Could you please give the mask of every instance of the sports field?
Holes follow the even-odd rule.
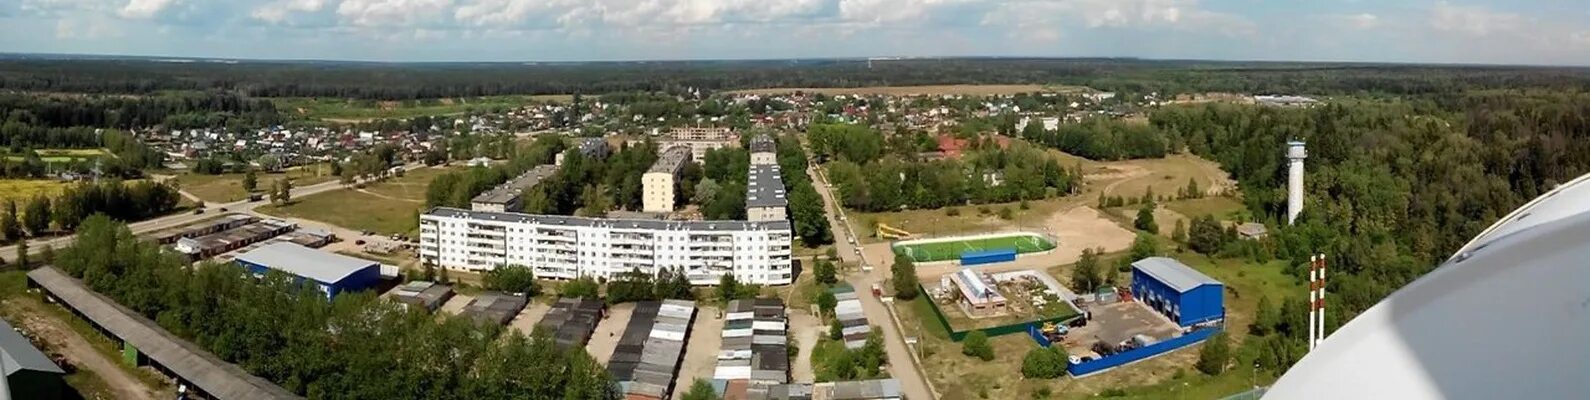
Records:
[[[1046,251],[1056,248],[1056,243],[1040,235],[1028,233],[1014,233],[1014,234],[968,238],[964,240],[937,240],[929,242],[902,242],[891,245],[895,255],[906,257],[917,263],[953,260],[958,259],[964,251],[978,251],[1010,248],[1014,248],[1018,254]]]

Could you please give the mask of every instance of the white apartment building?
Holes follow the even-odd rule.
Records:
[[[664,268],[685,272],[694,285],[716,284],[723,274],[732,274],[739,282],[772,285],[791,284],[794,278],[791,264],[792,228],[789,220],[759,222],[739,221],[684,221],[601,219],[579,217],[474,211],[452,208],[434,208],[421,215],[421,261],[451,269],[479,271],[492,269],[500,265],[517,264],[532,267],[539,278],[566,279],[587,276],[610,279],[635,268],[654,274]]]
[[[750,140],[750,164],[754,166],[759,165],[777,165],[776,145],[775,141],[768,135],[758,135]]]
[[[643,194],[642,211],[652,213],[663,213],[672,212],[675,207],[675,188],[678,175],[685,163],[691,160],[691,151],[684,146],[668,148],[648,171],[642,175]]]

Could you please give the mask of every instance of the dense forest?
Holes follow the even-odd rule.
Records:
[[[1506,67],[1324,63],[1227,62],[1106,59],[945,58],[879,61],[847,60],[689,61],[562,63],[386,63],[249,61],[234,63],[173,63],[144,59],[80,59],[68,60],[15,58],[0,60],[0,89],[48,92],[147,94],[170,90],[193,91],[221,90],[256,97],[289,97],[312,96],[393,100],[513,94],[551,94],[678,90],[685,88],[709,90],[772,87],[845,87],[890,85],[1055,83],[1089,86],[1110,91],[1169,94],[1196,91],[1222,91],[1252,93],[1352,94],[1359,93],[1414,94],[1448,92],[1458,88],[1493,89],[1527,86],[1548,86],[1583,89],[1590,86],[1590,72],[1578,68]]]
[[[1318,252],[1331,256],[1333,308],[1329,325],[1338,325],[1435,267],[1474,235],[1526,201],[1590,169],[1590,96],[1582,92],[1534,91],[1475,91],[1451,93],[1444,101],[1345,101],[1308,109],[1213,104],[1159,109],[1151,115],[1152,124],[1168,134],[1180,135],[1190,151],[1220,162],[1239,182],[1251,214],[1273,226],[1283,226],[1285,160],[1280,155],[1286,140],[1299,139],[1308,142],[1306,208],[1295,226],[1279,228],[1271,238],[1241,252],[1262,259],[1274,257],[1290,260],[1294,274],[1302,275],[1307,255]],[[1302,300],[1292,299],[1259,332],[1269,331],[1301,338]],[[1273,345],[1270,364],[1286,365],[1302,355],[1300,338],[1288,345]]]
[[[494,324],[480,324],[458,316],[438,317],[422,310],[379,299],[374,292],[345,293],[330,300],[312,284],[297,284],[288,276],[274,272],[258,279],[234,264],[208,263],[195,268],[174,253],[164,251],[156,244],[138,239],[123,225],[101,215],[85,219],[75,245],[60,251],[54,263],[91,288],[224,359],[296,393],[317,399],[518,399],[523,398],[618,399],[607,371],[580,348],[562,348],[541,331],[530,337]]]

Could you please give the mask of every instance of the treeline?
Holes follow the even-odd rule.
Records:
[[[1590,106],[1590,94],[1564,91],[1453,92],[1447,101],[1374,101],[1333,103],[1307,110],[1231,105],[1208,105],[1164,108],[1151,115],[1154,126],[1183,133],[1191,151],[1219,162],[1240,183],[1250,213],[1273,228],[1269,239],[1251,244],[1248,251],[1257,257],[1290,259],[1293,274],[1302,276],[1308,255],[1322,252],[1331,258],[1333,308],[1328,325],[1338,325],[1430,270],[1477,233],[1531,198],[1590,170]],[[1294,138],[1308,142],[1306,207],[1295,225],[1285,226],[1285,142]],[[1288,365],[1302,354],[1296,344],[1276,346],[1278,365]],[[1285,308],[1277,312],[1300,319],[1301,300],[1276,298]],[[1297,342],[1302,335],[1288,319],[1275,328]],[[1212,245],[1197,246],[1206,252],[1230,242],[1214,240]]]
[[[15,58],[0,61],[0,89],[53,92],[147,94],[163,91],[228,91],[256,97],[300,97],[307,96],[391,100],[518,94],[546,94],[681,91],[685,88],[712,90],[772,87],[851,87],[896,85],[1052,83],[1089,86],[1108,91],[1169,94],[1214,91],[1261,93],[1353,94],[1363,93],[1412,94],[1449,92],[1459,88],[1504,89],[1526,86],[1545,86],[1582,90],[1590,86],[1590,73],[1578,68],[1490,67],[1374,64],[1184,61],[1096,59],[945,58],[879,61],[851,60],[810,60],[553,63],[526,65],[519,63],[429,63],[397,64],[308,62],[172,63],[138,59],[84,59],[64,60]]]
[[[561,137],[554,135],[542,136],[521,150],[519,146],[510,143],[506,147],[512,154],[506,154],[510,161],[504,164],[488,167],[477,167],[464,171],[446,173],[434,178],[427,188],[426,207],[442,206],[446,207],[469,208],[472,198],[538,165],[553,163],[556,154],[567,148]]]
[[[788,213],[796,235],[806,247],[815,247],[834,242],[834,237],[827,216],[822,198],[815,188],[807,171],[808,165],[808,156],[797,138],[793,134],[777,137],[777,160],[788,195]]]
[[[236,93],[216,91],[196,91],[135,96],[38,95],[15,93],[0,94],[0,116],[42,129],[55,128],[86,127],[110,128],[127,130],[160,126],[169,129],[210,128],[224,126],[230,127],[239,126],[255,127],[279,123],[282,119],[270,100],[247,98]],[[81,147],[90,145],[91,141],[85,141],[76,146],[65,147]]]
[[[10,242],[32,237],[45,236],[55,232],[72,232],[87,216],[100,214],[124,221],[136,221],[166,214],[174,210],[180,200],[180,195],[176,189],[166,184],[147,181],[128,183],[113,180],[99,183],[84,182],[69,186],[54,198],[36,195],[22,203],[8,198],[0,206],[0,239]]]
[[[903,209],[929,209],[960,205],[1033,200],[1068,194],[1072,191],[1080,172],[1068,170],[1043,151],[1021,142],[1012,142],[1003,150],[994,141],[978,139],[963,154],[963,158],[926,161],[912,161],[894,155],[880,156],[865,143],[871,143],[878,134],[870,129],[845,128],[837,133],[824,133],[830,138],[812,137],[814,149],[840,153],[839,160],[828,164],[829,179],[839,190],[840,202],[847,207],[865,211],[893,211]]]
[[[1181,145],[1179,136],[1165,132],[1152,126],[1104,118],[1092,118],[1080,123],[1060,124],[1056,130],[1048,131],[1037,121],[1028,124],[1021,132],[1023,138],[1075,155],[1094,160],[1115,160],[1165,157],[1168,151],[1179,149]]]
[[[208,263],[193,269],[184,258],[137,238],[123,225],[100,215],[85,220],[74,245],[60,252],[54,264],[95,291],[151,319],[173,334],[191,341],[220,358],[298,394],[317,399],[514,399],[521,398],[618,399],[614,385],[604,368],[580,348],[562,349],[542,332],[532,337],[492,324],[477,324],[465,317],[440,316],[379,299],[374,292],[343,293],[330,300],[312,284],[296,284],[291,277],[274,271],[259,279],[233,264]]]

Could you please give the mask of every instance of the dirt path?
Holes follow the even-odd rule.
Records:
[[[96,351],[86,339],[68,327],[64,322],[52,317],[40,308],[44,305],[35,302],[12,300],[3,301],[4,308],[20,311],[20,326],[42,338],[51,350],[61,354],[75,367],[91,371],[106,383],[119,399],[156,399],[156,391],[115,364],[116,360],[111,359]]]
[[[686,353],[676,380],[673,394],[675,399],[682,399],[684,394],[696,379],[712,380],[717,366],[717,357],[721,348],[723,329],[725,321],[717,307],[700,307],[690,332],[689,342],[685,348]]]
[[[793,381],[807,383],[815,382],[815,374],[811,359],[811,355],[819,338],[821,320],[804,310],[790,310],[789,314],[790,328],[799,345],[799,350],[796,360],[791,360]]]
[[[369,191],[365,189],[354,189],[358,192],[374,196],[392,200],[405,202],[416,203],[423,203],[423,201],[411,199],[400,198],[377,193]]]

